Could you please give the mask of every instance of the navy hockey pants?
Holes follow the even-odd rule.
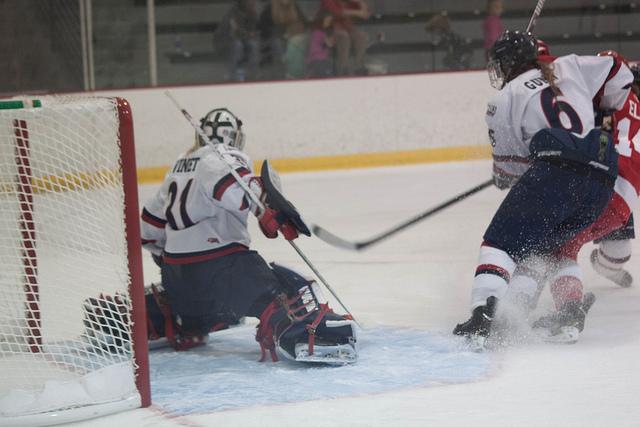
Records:
[[[553,253],[580,231],[595,221],[606,206],[613,193],[613,180],[586,165],[560,164],[538,159],[511,189],[497,211],[484,235],[485,242],[507,252],[517,263],[531,255],[544,255]]]
[[[161,270],[162,284],[167,293],[168,301],[174,316],[179,316],[182,330],[194,334],[207,334],[213,325],[220,323],[235,324],[242,316],[259,317],[280,290],[281,286],[279,280],[261,256],[256,251],[246,251],[230,254],[219,258],[196,263],[177,265],[163,264]],[[150,306],[149,315],[157,329],[165,330],[161,323],[165,321],[154,303]]]

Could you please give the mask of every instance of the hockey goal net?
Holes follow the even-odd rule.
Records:
[[[150,404],[144,305],[139,232],[136,173],[131,112],[127,101],[117,98],[52,97],[39,100],[0,101],[0,425],[34,425],[58,423],[96,416]],[[87,316],[85,305],[90,298],[103,304],[97,315]],[[112,330],[110,336],[96,336],[86,332],[93,326],[106,326]]]

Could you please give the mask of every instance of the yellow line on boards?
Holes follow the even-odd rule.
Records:
[[[0,194],[7,194],[12,193],[17,194],[21,191],[26,191],[27,186],[30,194],[42,194],[55,192],[78,191],[82,189],[89,190],[102,188],[121,187],[122,178],[119,170],[114,170],[105,169],[94,172],[82,172],[66,173],[59,175],[48,175],[40,177],[31,177],[28,182],[19,182],[17,177],[13,182],[0,182]],[[21,179],[26,178],[22,175]]]
[[[373,153],[364,153],[348,155],[276,159],[270,160],[273,167],[280,173],[328,170],[347,169],[427,163],[437,163],[441,162],[486,159],[490,158],[491,150],[489,145],[469,146],[406,151]],[[161,182],[170,166],[139,168],[137,172],[138,183],[144,184]],[[254,161],[254,170],[259,171],[262,161]]]

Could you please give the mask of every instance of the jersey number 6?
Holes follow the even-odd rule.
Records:
[[[579,134],[582,134],[583,128],[580,118],[571,105],[564,101],[558,100],[551,87],[547,87],[540,93],[542,109],[549,124],[552,128],[558,128]],[[561,113],[564,113],[570,122],[570,126],[568,127],[563,124],[560,117]]]

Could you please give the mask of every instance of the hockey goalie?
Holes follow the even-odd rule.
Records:
[[[245,139],[241,121],[228,109],[218,108],[209,112],[200,122],[202,132],[197,132],[195,145],[178,158],[156,193],[145,205],[142,212],[142,244],[152,255],[161,272],[161,284],[153,284],[146,294],[148,337],[151,341],[162,339],[176,350],[185,350],[206,344],[209,333],[237,324],[243,316],[259,319],[256,335],[262,353],[261,362],[269,357],[276,362],[280,356],[296,361],[341,364],[354,363],[357,358],[355,326],[350,316],[336,314],[323,299],[315,282],[287,268],[274,264],[268,265],[256,251],[251,250],[247,223],[250,212],[256,216],[261,230],[269,238],[283,237],[288,240],[296,239],[301,234],[311,234],[295,208],[280,192],[278,176],[265,160],[260,177],[252,172],[252,163],[243,150]],[[122,337],[126,302],[120,295],[106,296],[85,300],[85,324],[88,336],[108,349]],[[264,205],[264,210],[255,204],[230,171],[229,165]]]

